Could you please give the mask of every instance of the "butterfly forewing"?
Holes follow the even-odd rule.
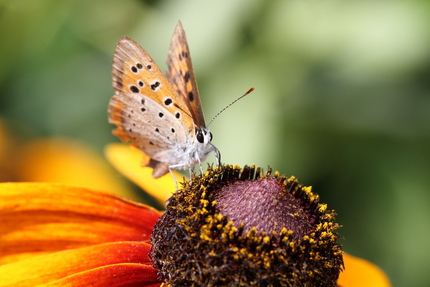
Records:
[[[191,57],[185,33],[181,22],[179,22],[175,30],[169,50],[167,61],[168,68],[167,75],[177,93],[181,96],[188,107],[195,123],[199,127],[206,127],[198,89],[194,74]]]
[[[172,87],[164,75],[149,55],[136,42],[129,38],[123,37],[118,44],[114,54],[113,67],[112,73],[114,89],[116,93],[122,93],[129,96],[138,95],[143,98],[147,97],[157,102],[163,107],[168,110],[170,114],[174,115],[183,124],[186,131],[193,131],[194,127],[191,119],[187,121],[183,121],[182,117],[190,117],[190,112],[183,100]]]

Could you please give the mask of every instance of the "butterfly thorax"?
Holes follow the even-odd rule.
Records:
[[[208,129],[204,128],[196,128],[195,132],[195,136],[190,138],[190,142],[185,145],[181,146],[177,146],[175,151],[172,152],[172,156],[169,160],[171,170],[172,169],[187,169],[206,160],[210,153],[216,149],[211,143],[212,135]],[[159,161],[164,161],[164,156],[162,156]],[[154,160],[158,156],[154,155]]]

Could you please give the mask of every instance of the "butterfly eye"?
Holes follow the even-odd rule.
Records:
[[[196,137],[198,141],[198,142],[203,143],[204,143],[204,137],[202,132],[199,128],[197,131],[196,129]]]
[[[209,132],[210,137],[209,142],[211,142],[213,138],[212,134],[213,133]]]

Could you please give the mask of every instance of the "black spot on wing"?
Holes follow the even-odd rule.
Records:
[[[130,91],[134,93],[139,93],[140,90],[139,89],[137,86],[131,85],[130,87]]]
[[[187,71],[184,76],[184,78],[185,82],[189,82],[191,76],[190,75],[189,71]]]
[[[173,101],[171,98],[166,98],[164,101],[164,105],[168,107],[168,106],[172,105]]]
[[[194,101],[194,95],[192,91],[191,90],[188,94],[188,99],[190,102]]]
[[[151,83],[151,88],[153,91],[157,91],[156,90],[160,85],[161,83],[158,81],[154,82],[152,85]]]

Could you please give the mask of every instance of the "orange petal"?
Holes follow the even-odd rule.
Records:
[[[142,282],[157,283],[157,277],[155,269],[151,267],[151,262],[148,256],[150,249],[150,244],[141,242],[118,242],[116,243],[108,243],[36,256],[16,262],[4,265],[0,269],[0,286],[34,286],[40,284],[52,283],[52,286],[118,286],[118,276],[122,279],[124,283]]]
[[[161,213],[150,207],[128,201],[111,194],[93,191],[82,188],[72,187],[59,184],[35,183],[0,183],[0,263],[8,262],[39,253],[44,253],[108,242],[119,241],[141,241],[148,240],[155,224]]]
[[[152,176],[152,168],[140,166],[142,161],[146,161],[150,158],[138,149],[125,144],[115,143],[106,146],[105,151],[106,156],[115,168],[119,170],[122,174],[141,187],[163,204],[172,194],[176,189],[175,184],[170,174],[167,174],[155,180]],[[185,176],[174,170],[175,177],[178,182],[182,180]]]
[[[377,266],[370,262],[360,258],[344,253],[343,257],[344,261],[345,269],[340,275],[338,282],[338,286],[353,287],[357,286],[358,287],[364,286],[369,287],[388,287],[392,286],[389,279],[385,273]]]
[[[17,181],[24,182],[54,182],[61,183],[94,189],[108,191],[130,199],[139,200],[141,199],[127,186],[125,181],[121,181],[116,175],[115,170],[108,164],[104,158],[85,145],[75,140],[60,138],[51,138],[47,139],[39,139],[28,142],[19,152],[19,155],[16,160],[17,170]]]

